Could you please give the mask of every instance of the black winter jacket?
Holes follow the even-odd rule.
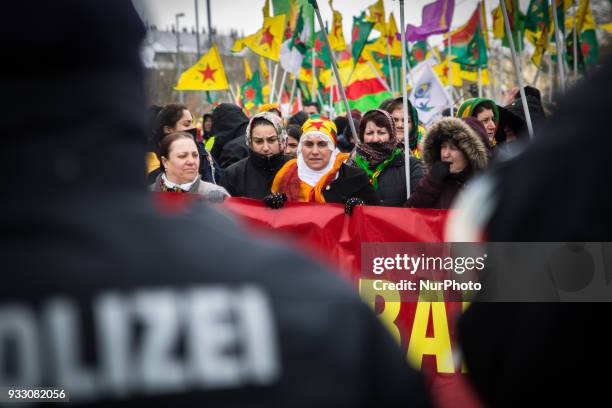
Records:
[[[331,183],[323,192],[326,203],[344,203],[350,198],[354,197],[362,199],[367,205],[377,205],[377,200],[376,193],[370,183],[367,174],[360,168],[349,166],[343,163],[338,172],[338,178]]]
[[[256,199],[262,199],[270,193],[271,185],[278,170],[291,158],[282,154],[278,154],[268,158],[249,150],[249,156],[231,165],[224,170],[224,177],[221,184],[229,192],[232,197],[244,197]]]
[[[211,133],[214,137],[214,143],[211,152],[212,156],[220,163],[222,167],[225,167],[221,158],[225,145],[238,137],[244,144],[246,130],[249,120],[240,107],[236,105],[227,103],[222,103],[214,109],[212,116],[213,124],[211,129]]]
[[[406,186],[405,162],[403,154],[398,156],[390,163],[388,167],[384,169],[378,178],[378,186],[376,193],[378,204],[384,206],[393,206],[397,207],[402,206],[405,202],[407,197]],[[411,155],[410,158],[410,187],[411,193],[414,192],[416,186],[423,175],[423,169],[420,160]]]

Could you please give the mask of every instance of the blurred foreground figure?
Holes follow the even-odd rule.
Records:
[[[213,406],[218,407],[423,406],[422,381],[375,316],[349,287],[318,265],[282,247],[245,235],[228,218],[200,203],[179,214],[157,215],[142,179],[142,158],[145,150],[144,91],[138,50],[144,29],[129,1],[101,2],[63,1],[32,6],[16,2],[4,8],[11,15],[28,15],[31,25],[13,20],[2,26],[2,32],[16,58],[2,82],[3,97],[13,102],[4,118],[6,159],[11,170],[2,172],[3,186],[10,192],[0,202],[0,255],[4,263],[0,291],[0,387],[24,388],[45,385],[66,390],[73,402],[104,406],[114,402],[140,402],[144,406]],[[43,71],[35,61],[46,61]]]
[[[612,177],[609,153],[612,149],[607,100],[612,93],[612,60],[608,58],[607,64],[564,98],[557,112],[536,136],[530,146],[520,155],[497,166],[471,190],[466,190],[464,202],[471,201],[476,205],[458,207],[464,216],[487,212],[485,201],[492,201],[491,215],[483,227],[489,242],[541,242],[612,241],[611,195]],[[609,303],[472,303],[460,323],[460,338],[470,378],[488,407],[541,406],[596,406],[609,399],[609,376],[600,373],[612,363],[609,338],[603,331],[612,310]],[[578,281],[594,271],[588,262],[578,262],[561,276],[553,268],[539,271],[566,294],[579,294]],[[604,251],[602,257],[606,276],[593,276],[593,283],[601,286],[610,285],[611,254]],[[493,200],[467,197],[484,188],[492,193]],[[539,260],[532,258],[518,260],[525,269]],[[580,161],[575,160],[576,146],[580,146]],[[475,237],[453,236],[455,240],[469,240]],[[516,275],[510,278],[519,279],[520,270],[516,269]],[[528,292],[530,281],[526,280],[524,289]]]

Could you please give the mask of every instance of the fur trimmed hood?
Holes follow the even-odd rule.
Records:
[[[429,171],[434,163],[440,159],[441,135],[449,135],[454,144],[463,152],[471,165],[472,171],[477,172],[486,168],[488,163],[487,149],[478,135],[465,123],[461,119],[452,117],[445,117],[432,124],[428,130],[423,145],[423,151],[422,160]]]

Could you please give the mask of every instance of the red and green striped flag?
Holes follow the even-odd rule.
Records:
[[[347,67],[341,70],[340,77],[344,84],[350,75],[350,81],[345,88],[346,95],[351,109],[357,109],[364,112],[378,107],[382,101],[393,96],[379,80],[369,64],[365,63],[357,63],[351,76],[352,67]]]

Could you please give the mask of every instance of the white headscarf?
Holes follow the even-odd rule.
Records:
[[[302,135],[299,142],[297,152],[297,156],[298,178],[312,187],[314,187],[325,174],[330,171],[334,164],[339,151],[335,146],[330,136],[322,132],[313,131]],[[332,152],[330,159],[326,166],[320,170],[314,170],[309,167],[302,156],[301,150],[303,141],[311,138],[312,137],[319,137],[322,139],[327,141],[328,147]]]

